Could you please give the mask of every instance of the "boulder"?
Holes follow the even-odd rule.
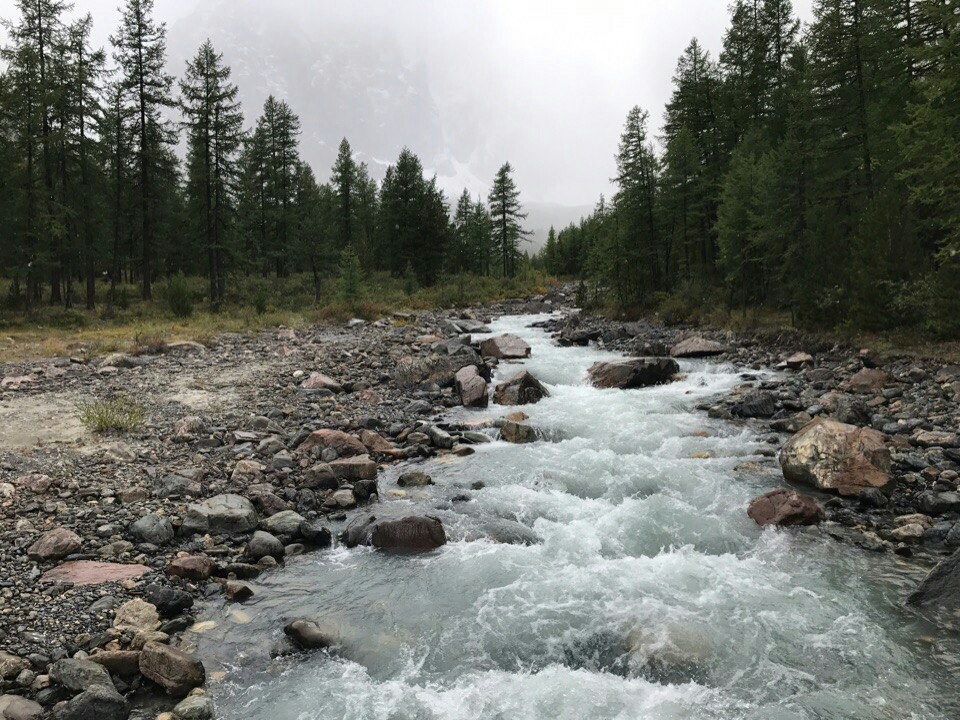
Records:
[[[843,385],[844,389],[857,393],[865,394],[878,392],[891,382],[891,378],[889,374],[880,369],[874,368],[863,368],[846,381]]]
[[[501,437],[505,441],[516,444],[523,444],[535,442],[537,439],[536,430],[531,426],[524,424],[510,421],[505,423],[500,429]]]
[[[107,668],[102,665],[89,660],[70,658],[65,658],[54,663],[48,668],[48,673],[53,681],[73,692],[80,692],[96,685],[105,685],[113,689],[114,686]]]
[[[168,576],[175,577],[180,577],[195,581],[202,581],[208,579],[213,573],[216,568],[216,564],[213,559],[205,556],[198,556],[188,556],[178,557],[174,559],[167,565],[166,572]]]
[[[131,709],[127,700],[114,687],[100,684],[93,686],[70,699],[58,712],[56,716],[57,720],[125,720],[129,717]]]
[[[173,713],[177,720],[212,720],[215,710],[213,700],[209,697],[205,695],[192,695],[179,702],[174,708]]]
[[[814,358],[808,353],[800,351],[791,355],[786,359],[785,364],[788,369],[794,370],[798,370],[806,366],[812,366],[814,362]]]
[[[0,695],[0,717],[4,720],[39,720],[43,715],[43,709],[41,705],[32,700],[16,695]]]
[[[372,480],[376,478],[377,472],[377,465],[367,454],[344,458],[339,458],[328,464],[336,478],[350,481],[367,480]]]
[[[637,358],[625,360],[598,362],[591,366],[588,372],[591,382],[595,387],[625,389],[638,388],[667,383],[679,372],[679,364],[671,358]]]
[[[135,650],[105,650],[90,656],[90,661],[104,667],[110,674],[120,677],[133,677],[139,674],[139,660],[140,652]]]
[[[175,618],[193,606],[194,600],[190,593],[168,585],[152,584],[144,587],[144,600],[155,606],[159,615],[165,618]]]
[[[337,393],[341,392],[342,388],[341,384],[324,374],[319,372],[313,372],[308,378],[301,383],[301,388],[309,390],[315,390],[322,389]]]
[[[135,631],[144,630],[156,630],[160,625],[159,613],[155,605],[138,598],[126,602],[117,609],[114,617],[113,626],[118,629]]]
[[[174,539],[175,533],[170,520],[163,516],[151,513],[140,518],[130,526],[130,533],[139,541],[160,546],[167,544]]]
[[[520,359],[529,357],[531,353],[531,348],[526,342],[516,335],[507,333],[503,335],[483,340],[480,345],[480,351],[482,356],[502,359]]]
[[[173,697],[184,697],[194,688],[202,685],[206,679],[204,667],[201,662],[183,651],[152,640],[143,647],[140,657],[139,667],[141,674],[160,685]]]
[[[726,351],[726,347],[719,343],[705,338],[701,336],[694,336],[681,341],[672,347],[670,351],[670,356],[678,358],[700,358],[718,355]]]
[[[455,387],[462,405],[466,407],[487,407],[488,403],[487,383],[475,365],[468,365],[457,372],[455,376]]]
[[[272,534],[262,531],[256,531],[246,545],[245,555],[255,561],[268,556],[278,560],[282,559],[284,555],[284,547],[282,542]]]
[[[780,462],[784,476],[789,481],[825,490],[835,490],[842,495],[855,496],[867,488],[885,489],[891,485],[891,456],[882,434],[872,429],[853,426],[817,417],[786,442],[780,452]]]
[[[323,649],[335,644],[335,636],[329,628],[322,627],[316,622],[305,619],[295,619],[284,627],[284,633],[296,647],[302,650],[314,650]]]
[[[42,534],[27,550],[28,557],[32,560],[39,561],[58,560],[79,551],[82,545],[80,537],[75,533],[65,528],[59,527]]]
[[[907,597],[907,603],[921,608],[940,609],[953,612],[960,609],[960,551],[957,551],[934,567],[928,575],[920,583],[914,592]]]
[[[397,481],[398,486],[403,487],[416,487],[429,485],[433,484],[432,478],[426,473],[419,471],[409,471],[400,475]]]
[[[275,535],[280,535],[295,536],[299,534],[299,528],[304,519],[299,513],[291,510],[285,510],[270,516],[262,522],[263,529]]]
[[[751,392],[746,395],[737,407],[737,412],[741,417],[748,418],[768,418],[774,415],[776,411],[776,402],[772,393],[765,391],[756,390]]]
[[[409,516],[400,519],[380,521],[375,524],[372,530],[370,543],[375,547],[386,551],[399,552],[413,552],[433,550],[445,544],[447,540],[443,525],[439,519],[429,516]]]
[[[786,488],[780,488],[764,494],[756,498],[751,502],[747,511],[748,516],[761,526],[771,525],[778,526],[815,525],[824,518],[824,512],[815,499]]]
[[[338,457],[343,458],[367,454],[367,449],[359,439],[343,431],[330,429],[321,429],[313,432],[301,443],[298,449],[305,452],[318,448],[322,449],[331,448],[336,451]]]
[[[522,370],[497,386],[494,392],[494,401],[498,404],[512,406],[517,405],[534,404],[549,396],[549,390],[528,371]]]
[[[183,522],[181,531],[184,535],[197,534],[240,534],[250,532],[256,528],[259,520],[254,506],[243,496],[232,494],[223,494],[198,503],[194,503],[188,506]]]

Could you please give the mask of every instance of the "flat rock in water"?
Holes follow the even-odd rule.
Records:
[[[40,579],[42,583],[71,583],[76,586],[85,586],[138,578],[148,573],[153,572],[152,568],[139,564],[124,564],[81,560],[64,563],[44,573]]]
[[[395,520],[378,521],[373,527],[370,539],[371,545],[379,549],[398,552],[414,552],[431,550],[446,544],[447,538],[442,522],[437,518],[429,516],[410,516]]]
[[[780,488],[764,494],[751,501],[747,512],[748,516],[761,526],[787,526],[810,525],[818,523],[824,516],[824,512],[815,499],[786,488]]]

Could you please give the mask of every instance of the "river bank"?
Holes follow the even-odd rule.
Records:
[[[496,498],[496,513],[464,514],[490,481],[491,467],[476,471],[475,457],[492,458],[503,414],[465,411],[450,380],[461,367],[487,365],[461,336],[483,337],[493,316],[549,311],[563,305],[563,296],[460,313],[401,315],[375,323],[221,338],[212,350],[185,344],[157,357],[111,357],[108,362],[6,367],[3,407],[23,421],[1,438],[5,496],[3,641],[6,687],[60,709],[65,717],[82,717],[97,701],[123,713],[126,693],[136,706],[155,696],[157,683],[181,695],[199,652],[215,685],[229,664],[221,652],[262,660],[286,654],[279,619],[304,606],[319,587],[306,570],[319,561],[327,571],[343,564],[344,591],[323,595],[324,603],[361,608],[360,616],[339,627],[354,627],[355,649],[386,642],[388,659],[369,650],[363,671],[390,677],[410,643],[387,632],[371,635],[369,608],[383,607],[383,598],[350,597],[349,590],[371,578],[390,578],[365,549],[308,552],[327,545],[356,517],[423,510],[441,518],[452,545],[478,550],[552,547],[538,531],[544,508],[524,517],[522,496]],[[707,558],[750,552],[760,533],[743,511],[749,494],[781,485],[775,456],[787,433],[824,394],[846,382],[865,359],[839,351],[817,353],[810,368],[771,373],[790,348],[762,348],[726,336],[724,353],[709,360],[732,369],[718,374],[696,364],[687,378],[649,396],[672,392],[671,431],[656,431],[645,453],[667,452],[690,479],[737,477],[743,486],[732,494],[726,485],[684,487],[709,509],[718,496],[727,495],[716,524],[664,526],[624,556],[656,559],[664,547],[703,543],[704,534],[733,522],[736,533],[708,538]],[[648,531],[624,515],[630,498],[658,497],[660,468],[618,467],[636,441],[637,427],[607,448],[618,414],[634,412],[615,403],[593,433],[584,430],[577,389],[564,405],[560,396],[526,409],[539,438],[536,465],[510,470],[543,485],[577,483],[575,476],[549,477],[543,466],[570,464],[569,441],[582,442],[587,464],[572,466],[588,477],[599,460],[605,473],[561,494],[617,505],[617,514],[597,517],[623,526],[616,534]],[[900,599],[948,545],[952,509],[934,515],[918,536],[888,539],[902,508],[915,509],[922,491],[942,492],[952,466],[950,455],[919,470],[918,450],[901,442],[895,453],[897,488],[886,507],[863,507],[862,499],[823,498],[830,519],[817,532],[898,557],[920,550],[911,570],[856,564],[856,572],[896,576],[883,597]],[[674,331],[650,326],[625,328],[584,319],[571,321],[543,316],[538,323],[565,344],[595,343],[571,363],[548,335],[518,319],[517,332],[536,339],[532,371],[553,389],[578,388],[587,362],[621,353],[662,355],[681,337]],[[71,401],[120,392],[140,398],[149,409],[147,426],[119,441],[104,442],[71,422]],[[935,378],[896,385],[903,392],[871,407],[888,409],[897,399],[933,397],[927,405],[906,405],[925,412],[930,432],[942,406],[929,390]],[[86,656],[110,668],[113,695],[98,698],[76,690],[68,677],[91,671]],[[533,663],[544,670],[556,664],[558,650],[577,657],[609,651],[575,635]],[[165,656],[165,671],[143,666],[144,646],[169,640],[192,652]],[[438,487],[447,473],[456,479],[445,496],[400,475],[420,467]],[[74,575],[42,575],[65,562],[110,562],[110,566],[70,566]],[[54,527],[64,531],[49,550],[33,545]],[[209,698],[200,696],[179,713],[209,711]],[[532,455],[531,445],[510,445],[514,462]],[[148,702],[147,718],[177,701]],[[291,587],[291,573],[306,572],[300,592]],[[398,589],[423,578],[399,576],[392,581]],[[620,550],[598,537],[600,556]],[[745,403],[769,417],[743,417]],[[495,381],[516,369],[505,359]],[[130,575],[104,584],[105,571]],[[436,577],[463,577],[448,565]],[[666,686],[693,680],[682,675],[666,679]],[[685,441],[670,439],[678,429],[691,433]],[[904,466],[922,479],[903,481]],[[261,649],[236,651],[248,639]],[[506,655],[529,664],[511,645]],[[529,591],[543,593],[541,576]],[[439,607],[423,618],[435,622]],[[929,447],[921,457],[940,457]]]

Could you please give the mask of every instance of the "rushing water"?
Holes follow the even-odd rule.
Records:
[[[919,573],[891,555],[876,555],[825,539],[817,532],[760,531],[744,513],[749,499],[783,481],[759,451],[772,446],[749,429],[706,418],[694,405],[743,381],[736,368],[683,362],[684,381],[636,391],[597,390],[584,383],[588,365],[614,355],[592,348],[561,348],[529,324],[537,317],[506,317],[492,324],[495,332],[516,332],[534,348],[525,366],[550,388],[551,397],[524,410],[546,438],[532,445],[482,444],[472,456],[424,463],[437,485],[391,497],[400,467],[381,479],[380,516],[428,512],[442,519],[453,542],[422,556],[391,556],[366,548],[333,550],[294,558],[283,569],[260,578],[255,599],[244,606],[226,606],[210,613],[216,625],[194,638],[209,667],[223,661],[230,672],[213,690],[220,717],[250,720],[464,719],[742,718],[780,720],[815,718],[898,719],[959,717],[956,644],[900,607],[900,599]],[[271,660],[271,650],[280,645],[283,625],[294,617],[313,617],[337,628],[341,647],[336,653]],[[497,543],[487,536],[515,530],[517,520],[537,536],[533,544]],[[458,411],[461,419],[505,414],[510,409],[492,405],[488,411]],[[506,363],[495,373],[500,380],[519,369]]]

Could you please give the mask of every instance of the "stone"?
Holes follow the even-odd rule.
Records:
[[[28,557],[32,560],[39,561],[58,560],[79,551],[82,546],[81,538],[75,533],[65,528],[59,527],[42,534],[27,550]]]
[[[74,692],[81,692],[95,685],[104,685],[114,688],[109,671],[103,665],[84,659],[65,658],[54,663],[48,668],[48,673],[54,682]]]
[[[11,680],[17,677],[21,671],[29,667],[29,662],[6,651],[0,649],[0,679],[5,680]]]
[[[256,531],[248,542],[245,551],[245,555],[249,558],[255,561],[268,556],[278,560],[282,559],[284,555],[284,547],[282,542],[272,534],[264,531]]]
[[[323,649],[335,644],[335,635],[327,628],[322,627],[316,622],[305,619],[295,619],[284,627],[284,633],[296,647],[302,650],[314,650]]]
[[[921,608],[938,609],[949,611],[960,610],[960,550],[956,552],[936,565],[907,599],[907,603]]]
[[[480,352],[482,356],[502,359],[520,359],[530,357],[531,351],[530,347],[526,342],[516,335],[507,333],[503,335],[483,340],[480,344]]]
[[[366,449],[371,453],[395,456],[401,456],[402,452],[386,439],[376,432],[365,429],[359,433],[360,439]]]
[[[883,389],[892,379],[890,375],[884,371],[876,368],[863,368],[846,381],[843,385],[844,389],[857,393],[864,394],[877,392]]]
[[[229,535],[245,533],[254,530],[258,524],[257,512],[248,499],[234,494],[223,494],[198,503],[194,503],[188,506],[183,522],[181,531],[185,536],[196,533],[225,534]]]
[[[772,393],[765,391],[752,391],[746,395],[737,408],[737,412],[741,417],[748,418],[768,418],[774,415],[776,411],[776,403]]]
[[[329,528],[316,525],[305,519],[301,524],[299,529],[299,533],[305,543],[317,548],[328,547],[332,545],[332,534]]]
[[[343,488],[334,492],[324,504],[330,507],[337,507],[343,509],[354,508],[357,504],[357,500],[351,488]]]
[[[43,715],[43,709],[40,704],[32,700],[16,695],[0,695],[0,717],[4,720],[39,720]]]
[[[90,656],[90,661],[104,667],[112,675],[120,677],[133,677],[139,674],[139,660],[140,652],[133,650],[104,650]]]
[[[367,454],[344,458],[339,458],[329,463],[329,466],[335,477],[349,481],[362,480],[372,480],[376,478],[377,472],[377,466],[375,462],[370,459]]]
[[[56,716],[57,720],[125,720],[129,717],[131,710],[127,700],[111,686],[95,685],[73,697],[60,709]]]
[[[174,539],[175,533],[170,520],[160,515],[154,514],[148,514],[135,521],[130,527],[131,534],[139,541],[160,546],[167,544]]]
[[[372,546],[379,549],[398,552],[414,552],[431,550],[443,545],[448,541],[441,521],[437,518],[430,516],[410,516],[399,519],[380,521],[374,524],[370,538]]]
[[[814,358],[808,353],[800,351],[791,355],[786,359],[785,364],[788,369],[794,370],[798,370],[806,366],[812,366],[814,362]]]
[[[447,432],[435,425],[425,427],[425,431],[429,437],[432,444],[436,447],[442,449],[452,449],[454,442],[453,437]]]
[[[230,600],[236,602],[242,602],[254,596],[253,589],[245,583],[233,580],[229,580],[224,583],[223,587],[225,596]]]
[[[82,560],[76,560],[63,563],[45,572],[40,579],[42,583],[69,583],[75,586],[87,586],[138,578],[148,573],[153,572],[152,568],[139,564],[124,564]]]
[[[937,492],[928,490],[920,493],[917,497],[915,503],[916,507],[924,513],[928,515],[939,515],[960,509],[960,493],[954,492]]]
[[[331,448],[336,451],[338,457],[345,458],[367,454],[367,449],[359,439],[343,431],[330,429],[321,429],[313,432],[300,444],[298,450],[308,452],[316,448],[324,449]]]
[[[156,607],[159,615],[164,618],[175,618],[193,606],[194,600],[190,593],[168,585],[152,584],[144,588],[144,599]]]
[[[671,356],[677,358],[699,358],[713,356],[721,354],[726,351],[726,347],[719,343],[705,338],[701,336],[694,336],[681,341],[673,346],[670,351]]]
[[[154,480],[154,495],[159,498],[176,498],[188,496],[199,496],[202,492],[202,486],[196,477],[191,477],[178,473],[171,473]]]
[[[824,518],[824,512],[815,499],[786,488],[779,488],[755,498],[750,504],[747,512],[748,516],[761,526],[773,525],[778,527],[816,524]]]
[[[214,704],[211,698],[205,695],[193,695],[186,698],[180,702],[174,707],[173,714],[178,720],[211,720],[214,716]]]
[[[206,432],[206,425],[202,418],[198,416],[185,416],[178,421],[174,427],[174,436],[187,437],[202,434]]]
[[[151,640],[144,646],[140,656],[140,672],[146,677],[163,687],[172,697],[185,697],[193,688],[201,686],[206,678],[204,667],[200,661],[181,650]]]
[[[534,428],[528,425],[510,421],[505,423],[500,429],[502,439],[508,442],[518,444],[522,444],[535,442],[537,438],[536,432]]]
[[[160,624],[159,614],[156,606],[141,599],[136,598],[126,602],[116,610],[112,626],[118,629],[135,631],[142,630],[156,630]]]
[[[263,529],[275,535],[280,535],[295,536],[299,534],[299,528],[304,519],[299,513],[291,510],[285,510],[270,516],[262,524]]]
[[[536,403],[550,395],[546,387],[541,383],[529,371],[523,370],[496,386],[494,393],[494,400],[497,404],[511,406],[531,404]]]
[[[891,485],[891,456],[882,434],[872,429],[853,426],[817,417],[786,442],[780,452],[780,462],[784,476],[789,481],[826,490],[835,490],[842,495],[855,496],[865,489],[873,487],[883,490]]]
[[[596,363],[589,368],[588,375],[591,382],[597,388],[629,389],[647,387],[667,383],[679,372],[679,364],[671,358],[636,358],[631,359]]]
[[[338,393],[342,391],[342,385],[325,374],[318,372],[312,372],[310,376],[301,383],[301,388],[309,390],[316,390],[321,389],[328,390],[334,393]]]
[[[922,537],[926,529],[922,524],[916,523],[908,523],[896,528],[891,532],[891,537],[896,540],[901,541],[918,539]]]
[[[397,481],[398,486],[403,487],[416,487],[429,485],[433,484],[432,478],[424,472],[418,471],[409,471],[400,475]]]
[[[479,371],[475,365],[468,365],[457,372],[455,376],[455,388],[462,405],[465,407],[486,408],[489,400],[488,393],[488,386],[486,380],[480,375]]]
[[[248,484],[260,481],[263,477],[264,470],[264,466],[256,460],[238,460],[230,479],[237,484]]]
[[[216,563],[212,558],[201,556],[185,556],[175,558],[167,565],[166,570],[167,575],[173,577],[180,577],[195,581],[202,581],[208,579],[213,573],[216,568]]]

